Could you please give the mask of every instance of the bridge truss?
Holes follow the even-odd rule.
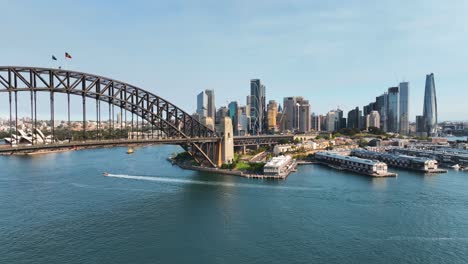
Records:
[[[131,116],[131,130],[134,131],[133,119],[136,115],[136,138],[140,135],[139,123],[138,119],[141,118],[141,125],[145,122],[151,126],[151,135],[155,130],[163,134],[166,138],[183,139],[183,143],[179,143],[198,163],[205,166],[216,167],[218,163],[220,137],[211,129],[205,126],[181,109],[170,102],[152,93],[124,82],[96,75],[73,71],[59,69],[28,67],[0,67],[0,93],[8,94],[10,135],[17,134],[18,122],[18,92],[29,93],[30,101],[30,117],[35,131],[38,125],[37,108],[38,103],[44,103],[37,100],[37,92],[49,93],[50,115],[50,125],[52,138],[55,138],[55,112],[64,110],[55,108],[55,94],[60,93],[67,95],[67,104],[68,128],[70,129],[71,121],[70,96],[77,96],[81,98],[83,140],[87,139],[87,127],[86,104],[95,103],[96,111],[96,137],[92,140],[100,140],[101,103],[106,103],[108,107],[110,125],[109,130],[115,131],[114,123],[115,113],[120,111],[120,117],[129,112]],[[38,144],[33,139],[32,144]],[[117,106],[117,111],[113,108]]]

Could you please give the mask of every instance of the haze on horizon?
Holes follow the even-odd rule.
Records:
[[[215,89],[217,107],[235,99],[244,105],[250,88],[250,79],[259,77],[266,86],[267,101],[273,99],[282,104],[283,97],[300,95],[310,100],[312,112],[322,114],[337,106],[346,111],[357,106],[361,108],[390,87],[404,81],[410,81],[410,121],[422,113],[425,75],[434,72],[437,93],[439,120],[467,120],[468,76],[468,52],[465,47],[467,42],[468,2],[451,0],[449,4],[439,1],[262,1],[204,1],[200,3],[185,1],[83,1],[24,1],[0,0],[3,9],[2,18],[6,24],[2,29],[3,38],[0,47],[0,65],[13,65],[63,68],[106,76],[136,85],[169,100],[190,113],[196,110],[196,94],[205,89]],[[0,97],[0,116],[7,117],[7,95]],[[71,61],[64,63],[65,50],[74,57]],[[26,104],[18,113],[28,115],[30,107]],[[46,116],[49,107],[45,104],[38,110]],[[59,58],[59,64],[51,61],[51,54]],[[57,113],[56,118],[65,118],[65,113]]]

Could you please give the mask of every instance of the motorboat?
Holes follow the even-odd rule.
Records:
[[[103,176],[109,176],[109,173],[107,172],[103,172]]]
[[[131,147],[129,147],[127,151],[127,154],[133,154],[134,153],[134,149]]]
[[[459,170],[460,168],[461,167],[457,164],[454,165],[450,167],[454,169],[456,170]]]

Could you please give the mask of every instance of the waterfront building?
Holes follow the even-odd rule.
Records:
[[[250,117],[251,115],[250,133],[253,135],[263,134],[265,130],[266,124],[266,105],[265,86],[261,83],[260,79],[252,79],[250,82]]]
[[[315,159],[334,168],[342,169],[351,171],[367,175],[379,177],[384,176],[395,176],[395,174],[389,174],[387,171],[388,168],[386,164],[382,162],[354,157],[340,155],[333,152],[323,151],[315,154]]]
[[[285,177],[291,171],[293,167],[294,161],[290,155],[286,155],[288,156],[282,156],[274,157],[264,165],[263,171],[264,175],[272,176]]]
[[[399,119],[400,117],[399,133],[404,135],[408,135],[409,133],[409,82],[401,82],[399,85],[399,99],[400,97],[399,104],[400,108]]]
[[[215,103],[215,99],[214,90],[207,89],[206,91],[205,89],[205,93],[207,96],[207,116],[213,119],[214,121],[216,112]]]
[[[435,86],[434,78],[434,74],[432,73],[427,75],[426,74],[425,92],[424,97],[424,101],[423,114],[425,125],[425,129],[428,136],[437,136],[437,100]]]
[[[399,92],[399,87],[390,87],[388,90],[387,101],[388,99],[387,108],[387,114],[386,112],[387,120],[387,132],[391,132],[398,133],[399,131],[399,120],[400,116],[399,112],[400,110],[400,106],[399,101],[400,103]]]
[[[274,100],[270,100],[267,106],[267,118],[268,132],[273,133],[277,130],[277,125],[276,121],[278,110],[278,105],[276,101]]]
[[[398,154],[394,154],[383,152],[378,152],[361,149],[355,149],[351,151],[351,155],[356,157],[369,159],[382,161],[391,166],[412,170],[427,172],[445,172],[447,171],[438,169],[438,162],[433,159],[422,157],[417,157]]]
[[[208,97],[204,90],[202,92],[197,95],[197,108],[196,113],[201,117],[205,117],[207,116],[208,104]]]

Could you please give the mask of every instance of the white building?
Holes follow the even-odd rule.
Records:
[[[290,169],[293,162],[293,160],[291,156],[287,155],[288,156],[283,156],[273,157],[270,161],[265,164],[263,171],[265,175],[281,176],[282,175],[287,174]]]

